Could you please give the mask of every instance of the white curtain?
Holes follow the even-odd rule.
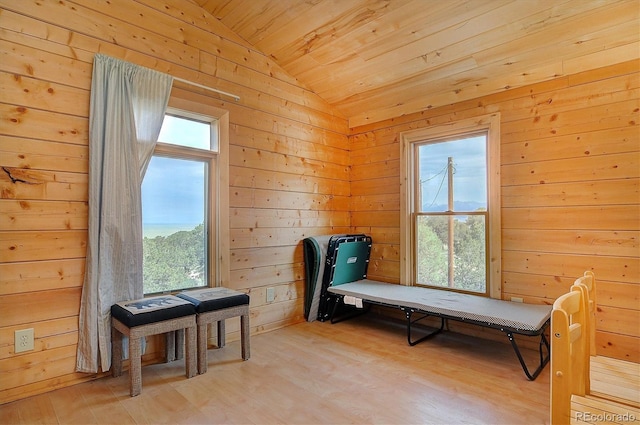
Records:
[[[89,231],[85,275],[82,293],[79,323],[79,337],[76,368],[78,372],[97,373],[99,366],[103,372],[109,370],[111,365],[111,341],[110,308],[115,302],[143,297],[142,266],[142,228],[141,183],[158,137],[168,102],[173,80],[171,76],[97,53],[94,58],[90,105],[89,130]]]

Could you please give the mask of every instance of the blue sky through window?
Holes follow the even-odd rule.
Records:
[[[161,131],[158,140],[159,142],[210,150],[211,148],[211,138],[210,136],[211,128],[209,123],[186,119],[185,118],[166,115],[164,119]]]
[[[142,190],[143,226],[146,235],[148,229],[153,228],[153,235],[170,233],[177,230],[190,230],[197,225],[204,222],[206,191],[207,162],[159,156],[153,156],[143,180]],[[209,150],[211,145],[211,127],[208,123],[167,115],[166,114],[158,142]]]
[[[206,164],[199,161],[187,160],[154,156],[151,161],[143,181],[142,188],[143,224],[165,225],[176,224],[194,225],[204,222],[205,178]]]
[[[454,173],[454,210],[470,211],[487,207],[486,134],[477,136],[435,143],[424,144],[419,146],[419,177],[422,202],[421,211],[429,212],[446,211],[448,203],[448,178],[447,171],[448,157],[453,157]]]

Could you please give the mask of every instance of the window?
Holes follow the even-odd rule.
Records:
[[[499,164],[499,115],[478,118],[402,133],[402,157],[401,178],[403,183],[401,207],[401,247],[402,252],[401,281],[406,284],[425,286],[500,297],[500,243]]]
[[[210,276],[215,275],[211,258],[212,245],[211,241],[215,239],[216,229],[210,212],[215,210],[215,182],[218,141],[217,123],[214,119],[170,109],[164,120],[157,144],[142,183],[143,241],[143,285],[145,294],[162,293],[200,287],[210,286]]]

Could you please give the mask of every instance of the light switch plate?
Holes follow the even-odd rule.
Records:
[[[275,288],[271,287],[270,287],[266,289],[266,302],[273,302],[275,298]]]

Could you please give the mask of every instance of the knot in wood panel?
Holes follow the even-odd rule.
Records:
[[[26,180],[20,177],[26,177],[24,176],[19,177],[15,174],[20,174],[20,170],[18,169],[12,169],[8,167],[2,167],[3,171],[7,174],[12,183],[36,184],[40,184],[38,182],[34,182]]]

